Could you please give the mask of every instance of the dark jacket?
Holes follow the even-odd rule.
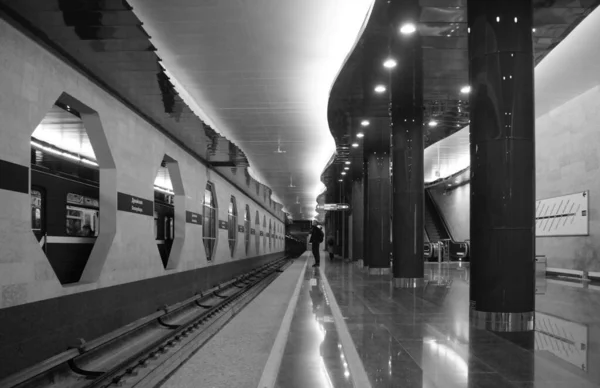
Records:
[[[323,237],[323,232],[316,226],[312,226],[310,239],[309,242],[311,243],[315,243],[320,244],[321,241],[322,243]]]

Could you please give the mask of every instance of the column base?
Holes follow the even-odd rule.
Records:
[[[470,319],[471,325],[479,329],[500,332],[519,332],[532,331],[534,330],[535,312],[514,313],[488,312],[478,311],[471,309],[470,314]]]
[[[369,272],[368,270],[369,275],[389,275],[391,272],[390,268],[369,268]]]
[[[394,278],[393,281],[394,288],[419,288],[423,286],[424,284],[424,278]]]

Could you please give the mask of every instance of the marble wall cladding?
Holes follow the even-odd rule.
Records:
[[[548,198],[586,190],[590,190],[589,209],[589,236],[557,237],[537,237],[536,242],[536,253],[547,256],[549,267],[595,271],[600,271],[600,203],[597,199],[600,191],[600,87],[596,86],[584,93],[536,120],[536,198]],[[443,190],[432,190],[433,197],[441,211],[455,239],[462,240],[469,237],[469,205],[470,201],[469,184],[443,195]]]
[[[565,237],[540,237],[536,239],[536,253],[548,256],[548,266],[553,267],[596,271],[600,271],[600,203],[597,198],[600,193],[600,87],[596,86],[561,106],[538,118],[536,122],[536,198],[547,198],[586,190],[590,190],[589,205],[589,236]]]
[[[33,131],[61,94],[65,93],[98,112],[116,167],[116,191],[153,200],[153,181],[165,153],[178,162],[184,184],[186,210],[201,213],[204,188],[208,179],[215,184],[219,207],[219,219],[227,220],[227,209],[230,196],[235,195],[242,221],[246,203],[250,205],[252,217],[258,209],[262,218],[265,213],[262,196],[259,201],[246,196],[220,175],[209,169],[183,150],[145,121],[82,75],[0,19],[0,129],[0,159],[29,167],[30,138]],[[116,235],[105,251],[106,259],[97,278],[89,283],[64,286],[60,284],[30,229],[30,195],[0,190],[0,299],[0,308],[22,304],[199,268],[207,265],[202,239],[202,226],[186,224],[181,260],[175,269],[164,270],[155,242],[153,217],[121,212],[116,213]],[[230,256],[226,230],[221,230],[215,258],[212,265],[258,255],[253,244],[247,256],[243,248],[238,248],[234,257]],[[226,173],[241,187],[245,187],[245,178],[240,169],[236,176]],[[261,243],[260,255],[273,252],[282,252],[284,248],[265,250]]]

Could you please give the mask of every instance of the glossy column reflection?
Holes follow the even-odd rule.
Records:
[[[534,89],[532,36],[533,18],[532,0],[470,0],[468,4],[470,81],[471,89],[471,195],[470,230],[472,258],[470,292],[472,322],[478,326],[497,331],[520,331],[533,329],[533,320],[535,283],[534,279],[535,209]]]
[[[371,128],[369,136],[365,137],[364,145],[366,165],[365,170],[366,182],[365,194],[367,198],[365,210],[365,230],[366,234],[365,253],[365,258],[368,262],[370,274],[379,275],[388,274],[390,265],[390,199],[389,130],[389,118],[379,118],[371,121]]]
[[[392,157],[393,161],[393,212],[392,241],[394,283],[395,287],[411,288],[420,286],[423,282],[424,272],[423,247],[423,217],[424,183],[423,160],[424,154],[423,131],[423,59],[420,36],[418,32],[408,35],[398,34],[398,26],[409,22],[416,23],[420,16],[419,2],[415,0],[408,1],[395,1],[390,6],[391,23],[393,27],[390,49],[391,57],[397,59],[400,64],[392,71],[391,78]]]

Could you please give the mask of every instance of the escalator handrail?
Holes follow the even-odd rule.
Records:
[[[459,242],[455,241],[442,214],[431,194],[430,189],[426,189],[425,191],[438,216],[439,220],[440,220],[445,231],[447,236],[448,236],[450,241],[453,243],[457,243]]]

